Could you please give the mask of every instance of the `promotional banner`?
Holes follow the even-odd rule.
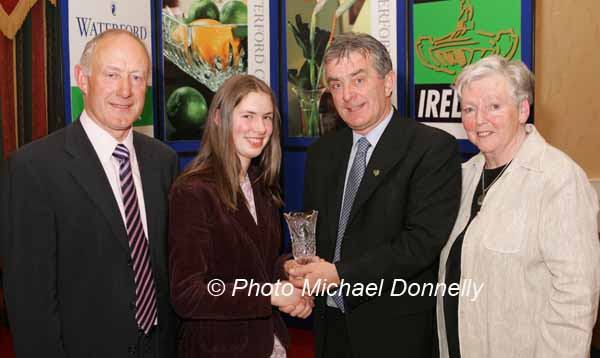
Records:
[[[249,37],[248,46],[249,57],[248,66],[248,72],[266,82],[267,84],[271,84],[270,68],[271,48],[270,44],[269,25],[271,22],[269,0],[248,0],[248,39]]]
[[[370,11],[371,13],[371,27],[369,33],[383,44],[385,45],[390,55],[394,69],[398,72],[398,65],[397,46],[398,42],[397,37],[398,34],[396,16],[397,12],[396,5],[397,7],[396,0],[381,0],[377,1],[371,1]],[[398,93],[394,91],[392,97],[392,102],[395,107],[397,104]]]
[[[60,5],[64,7],[66,2],[68,15],[68,51],[65,57],[69,65],[67,70],[70,78],[70,96],[66,97],[65,103],[68,104],[70,99],[70,120],[75,121],[83,109],[83,98],[74,76],[74,67],[78,64],[86,43],[95,36],[109,29],[115,28],[128,30],[144,42],[150,54],[152,53],[151,2],[147,0],[97,0],[93,1],[65,0]],[[150,74],[144,109],[140,119],[133,124],[135,129],[150,136],[155,136],[153,127],[154,121],[154,96],[152,74]]]
[[[284,101],[284,118],[286,118],[285,144],[295,146],[305,146],[310,144],[313,139],[339,127],[341,119],[337,115],[330,95],[325,88],[322,60],[325,51],[332,37],[337,34],[350,31],[368,33],[383,43],[388,50],[392,59],[394,69],[398,69],[397,6],[394,0],[324,0],[313,2],[286,0],[285,5],[285,14],[286,42],[287,72],[287,97]],[[397,93],[394,92],[393,104],[397,103]]]
[[[209,106],[215,94],[226,79],[236,74],[245,73],[251,74],[271,85],[271,41],[269,33],[270,23],[270,0],[165,0],[161,12],[161,17],[164,72],[164,135],[168,142],[178,151],[194,152],[201,137],[207,118]]]
[[[492,54],[500,55],[510,60],[522,59],[531,68],[531,55],[525,60],[523,53],[531,54],[531,41],[523,41],[524,37],[531,38],[531,22],[523,23],[523,19],[531,19],[531,14],[524,14],[522,9],[530,9],[530,1],[518,0],[489,1],[483,0],[413,0],[412,5],[412,63],[410,107],[411,117],[419,121],[444,130],[452,134],[459,139],[466,139],[466,135],[462,126],[459,102],[456,94],[451,86],[456,76],[464,67]]]

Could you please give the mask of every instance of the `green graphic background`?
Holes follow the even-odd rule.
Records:
[[[435,39],[446,35],[455,30],[460,11],[460,0],[448,0],[436,2],[417,4],[413,4],[413,46],[415,46],[418,38],[422,36],[430,36]],[[484,0],[470,0],[474,10],[473,20],[475,24],[475,30],[493,33],[503,30],[512,29],[521,39],[521,0],[500,0],[496,1]],[[416,48],[413,48],[414,66],[414,84],[432,84],[451,83],[456,76],[434,71],[423,66],[416,55]],[[513,59],[521,59],[521,40],[519,45]]]
[[[143,126],[154,125],[153,108],[153,87],[149,86],[146,92],[145,99],[145,103],[143,111],[141,116],[141,120],[134,121],[134,126]],[[77,87],[71,87],[71,119],[73,122],[76,121],[80,114],[83,110],[83,96],[81,90]]]

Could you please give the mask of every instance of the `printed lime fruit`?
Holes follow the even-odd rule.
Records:
[[[221,10],[221,23],[226,24],[232,24],[247,25],[247,5],[243,1],[237,0],[231,0],[225,4]],[[233,32],[234,35],[239,38],[243,38],[247,37],[247,26],[241,26],[234,29]]]
[[[208,19],[219,20],[219,10],[216,4],[211,0],[197,0],[190,5],[188,10],[187,15],[184,20],[188,24],[197,19]]]
[[[201,128],[206,121],[207,113],[207,102],[201,93],[194,88],[187,86],[176,89],[169,97],[166,104],[166,113],[169,120],[177,130],[197,130]]]

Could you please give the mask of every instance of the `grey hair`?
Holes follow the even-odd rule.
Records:
[[[348,58],[352,53],[359,52],[366,58],[370,57],[373,66],[382,79],[393,69],[391,58],[387,50],[383,44],[373,37],[367,34],[363,33],[346,32],[335,36],[324,54],[324,63],[326,64],[333,60],[338,61],[343,58]]]
[[[460,99],[464,88],[474,81],[497,74],[502,76],[506,79],[509,86],[510,95],[517,105],[527,98],[530,105],[534,102],[534,76],[524,63],[518,60],[510,61],[503,57],[496,55],[492,55],[479,60],[473,64],[466,66],[455,79],[453,87]]]
[[[149,54],[145,43],[128,30],[122,29],[109,29],[96,36],[86,43],[79,62],[82,72],[88,77],[91,73],[91,69],[92,61],[97,44],[102,40],[108,37],[118,35],[125,35],[129,36],[137,41],[141,45],[145,52],[148,60],[148,64],[151,63]]]

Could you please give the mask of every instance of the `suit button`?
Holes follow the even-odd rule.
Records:
[[[129,258],[127,262],[128,267],[132,268],[133,266],[133,262],[131,258]]]
[[[129,346],[128,349],[128,353],[132,355],[135,355],[136,353],[136,347],[134,346]]]

